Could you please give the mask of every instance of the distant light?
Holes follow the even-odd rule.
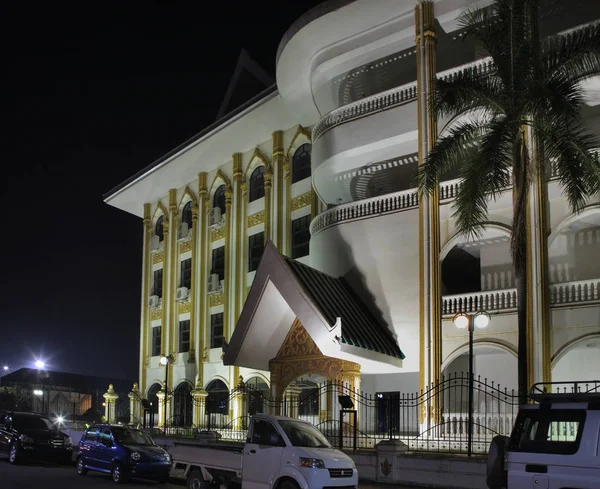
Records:
[[[475,315],[474,320],[474,325],[478,328],[486,328],[489,324],[491,319],[489,314],[486,312],[480,312]]]
[[[36,368],[40,369],[44,369],[45,367],[45,362],[41,361],[42,360],[37,360],[35,363]]]
[[[167,356],[161,356],[159,360],[159,362],[162,366],[166,366],[168,364],[168,360]]]
[[[3,368],[4,371],[6,371],[10,368],[9,367],[8,365],[4,365]]]
[[[64,422],[64,418],[62,416],[58,416],[56,420],[58,424],[63,424]]]
[[[35,390],[33,391],[34,395],[39,396],[43,395],[43,391],[39,390]]]
[[[458,313],[453,319],[453,321],[455,325],[458,329],[464,329],[468,327],[469,326],[470,318],[467,314],[463,313]]]

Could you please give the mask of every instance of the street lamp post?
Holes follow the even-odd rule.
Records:
[[[164,355],[160,357],[159,361],[161,365],[165,366],[165,385],[164,383],[165,394],[163,406],[163,417],[165,434],[166,436],[167,424],[167,413],[168,391],[168,368],[169,364],[173,361],[173,355]]]
[[[468,442],[467,453],[469,457],[472,455],[473,421],[473,413],[474,409],[473,404],[474,387],[473,368],[473,363],[474,331],[475,327],[482,329],[487,327],[490,321],[490,316],[485,310],[474,314],[460,313],[456,314],[453,319],[455,326],[459,329],[463,329],[468,328],[469,338],[469,350],[468,389]]]

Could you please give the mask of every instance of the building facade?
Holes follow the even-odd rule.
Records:
[[[509,249],[512,208],[510,189],[489,205],[489,222],[481,239],[468,240],[456,231],[452,203],[461,182],[448,174],[432,199],[419,198],[413,176],[445,124],[433,118],[424,100],[437,79],[448,79],[461,70],[473,70],[485,76],[491,62],[472,41],[462,39],[457,17],[467,9],[489,5],[487,1],[451,0],[400,2],[392,0],[327,1],[298,20],[282,39],[277,56],[277,84],[111,192],[105,202],[143,219],[144,234],[139,383],[141,395],[157,406],[159,423],[204,426],[208,411],[235,420],[248,408],[231,395],[242,382],[276,401],[294,397],[324,381],[341,382],[351,390],[384,397],[391,393],[415,392],[467,369],[468,334],[453,325],[455,313],[485,311],[492,317],[487,329],[475,331],[474,374],[509,389],[517,387],[517,337],[516,292]],[[548,184],[548,237],[539,234],[539,209],[532,194],[530,237],[533,268],[528,278],[530,313],[528,320],[530,382],[597,378],[600,368],[600,206],[593,200],[581,213],[573,216],[553,174]],[[580,7],[551,14],[543,20],[543,35],[553,35],[600,18],[600,8],[588,1]],[[585,118],[592,133],[600,134],[600,99],[593,79],[586,88]],[[325,395],[316,402],[319,420],[325,420],[338,401]],[[162,355],[170,357],[166,367],[159,362]],[[419,417],[437,416],[433,409]],[[547,239],[547,254],[540,250]]]

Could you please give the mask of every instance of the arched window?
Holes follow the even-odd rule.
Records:
[[[164,216],[161,215],[157,220],[155,227],[155,234],[159,237],[159,241],[163,241],[164,236],[163,233],[164,231],[163,226]]]
[[[184,381],[178,385],[174,392],[173,399],[173,406],[172,423],[167,423],[179,427],[187,427],[192,426],[193,422],[192,423],[193,400],[191,393],[192,387],[190,383]]]
[[[225,200],[225,185],[223,184],[217,188],[214,194],[213,199],[213,208],[217,208],[217,207],[221,209],[221,215],[224,215],[226,211]]]
[[[206,389],[208,396],[206,400],[206,404],[207,414],[220,414],[227,415],[229,408],[229,390],[223,381],[216,379],[209,383]]]
[[[295,183],[311,176],[311,146],[309,143],[305,143],[296,150],[292,158],[292,183]]]
[[[265,196],[264,181],[264,174],[265,168],[263,164],[255,169],[252,173],[250,177],[249,190],[249,202],[257,200]]]
[[[155,383],[148,389],[147,399],[149,403],[149,410],[145,413],[146,419],[146,425],[152,427],[157,425],[163,421],[158,419],[158,410],[159,406],[157,394],[162,388],[159,383]]]
[[[265,413],[269,397],[269,387],[263,379],[259,377],[254,377],[245,382],[246,389],[248,393],[246,410],[249,415],[254,415],[260,413]]]
[[[187,223],[189,229],[193,228],[192,227],[192,201],[188,201],[183,208],[181,222],[183,223]]]

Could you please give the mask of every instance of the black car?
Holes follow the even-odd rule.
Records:
[[[39,460],[63,463],[71,463],[73,450],[72,440],[69,436],[59,430],[55,424],[45,417],[37,414],[17,412],[0,412],[0,452],[8,455],[9,462],[14,464],[27,460]]]

